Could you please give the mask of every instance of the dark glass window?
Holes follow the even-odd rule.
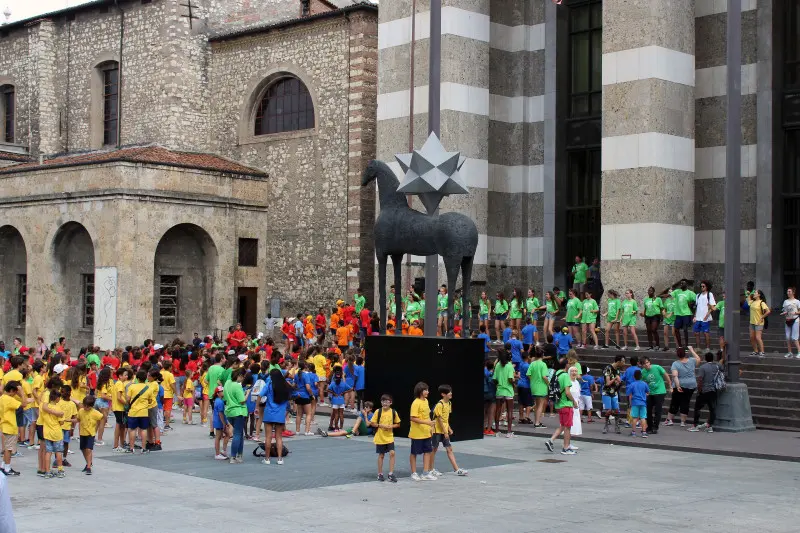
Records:
[[[159,279],[159,327],[163,330],[177,330],[178,306],[179,276],[167,275],[161,275]]]
[[[17,292],[17,297],[18,325],[24,325],[26,321],[27,309],[27,274],[18,274]]]
[[[783,25],[782,114],[781,121],[783,128],[781,185],[783,230],[782,235],[782,250],[784,286],[800,287],[800,0],[785,0],[783,4]]]
[[[119,72],[118,63],[112,62],[101,67],[101,71],[103,82],[103,145],[117,145],[118,139],[119,101],[118,97],[119,91]]]
[[[261,135],[309,129],[315,126],[313,102],[307,88],[298,78],[287,77],[279,80],[269,86],[259,103],[255,119],[254,135]]]
[[[15,143],[15,88],[12,86],[5,86],[0,89],[0,96],[2,99],[3,123],[3,138],[4,142],[11,143]]]
[[[784,80],[786,88],[792,88],[800,90],[800,0],[784,0],[786,13],[784,20]]]
[[[568,87],[569,101],[568,116],[565,126],[567,172],[565,187],[565,234],[566,240],[564,250],[566,264],[571,265],[576,254],[590,259],[599,257],[600,247],[602,174],[601,167],[602,57],[602,0],[574,0],[568,3],[569,41],[569,83]]]
[[[94,324],[95,308],[95,279],[94,274],[82,274],[82,297],[82,324],[84,328],[92,328]]]
[[[238,265],[245,267],[253,267],[257,266],[258,248],[258,239],[248,238],[239,238],[239,252]]]

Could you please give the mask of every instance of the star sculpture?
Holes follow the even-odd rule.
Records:
[[[411,153],[394,155],[405,174],[397,189],[401,193],[418,195],[429,214],[433,213],[439,205],[444,196],[452,194],[468,194],[468,189],[460,174],[460,170],[467,159],[458,152],[447,152],[435,133],[431,133],[422,148]]]

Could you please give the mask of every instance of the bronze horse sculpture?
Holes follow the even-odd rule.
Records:
[[[462,308],[466,314],[468,307],[468,293],[470,285],[472,268],[478,242],[478,231],[473,221],[462,213],[448,212],[437,216],[424,214],[409,207],[405,195],[397,192],[399,182],[391,168],[381,161],[372,160],[365,170],[362,179],[362,188],[376,179],[380,204],[380,211],[374,226],[375,251],[379,265],[379,296],[381,332],[385,332],[386,318],[386,274],[387,260],[391,256],[394,269],[395,303],[395,317],[402,318],[401,274],[402,258],[404,254],[423,256],[442,255],[446,271],[448,292],[448,333],[452,328],[454,296],[459,269],[462,275]],[[427,297],[431,297],[431,287],[426,287]]]

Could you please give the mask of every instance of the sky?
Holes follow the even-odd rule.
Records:
[[[12,13],[10,22],[29,18],[34,16],[77,5],[84,3],[90,0],[0,0],[0,13],[5,11],[6,6],[10,8]],[[5,21],[5,16],[0,14],[0,21]]]

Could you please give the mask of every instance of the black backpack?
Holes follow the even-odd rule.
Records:
[[[256,457],[266,457],[266,448],[264,443],[259,443],[257,447],[253,451],[253,455]],[[269,457],[278,457],[277,443],[273,442],[270,446],[270,450]],[[289,453],[288,448],[283,444],[281,452],[281,457],[286,457]]]
[[[381,406],[377,411],[377,418],[375,418],[375,422],[376,424],[380,424],[383,409]],[[397,417],[396,412],[393,407],[391,410],[392,412],[392,421],[391,425],[394,425],[394,421]],[[377,431],[377,428],[375,428],[375,431]]]
[[[560,400],[562,393],[559,385],[558,380],[559,375],[566,373],[562,370],[558,370],[553,376],[549,383],[548,394],[554,403],[556,403]]]

